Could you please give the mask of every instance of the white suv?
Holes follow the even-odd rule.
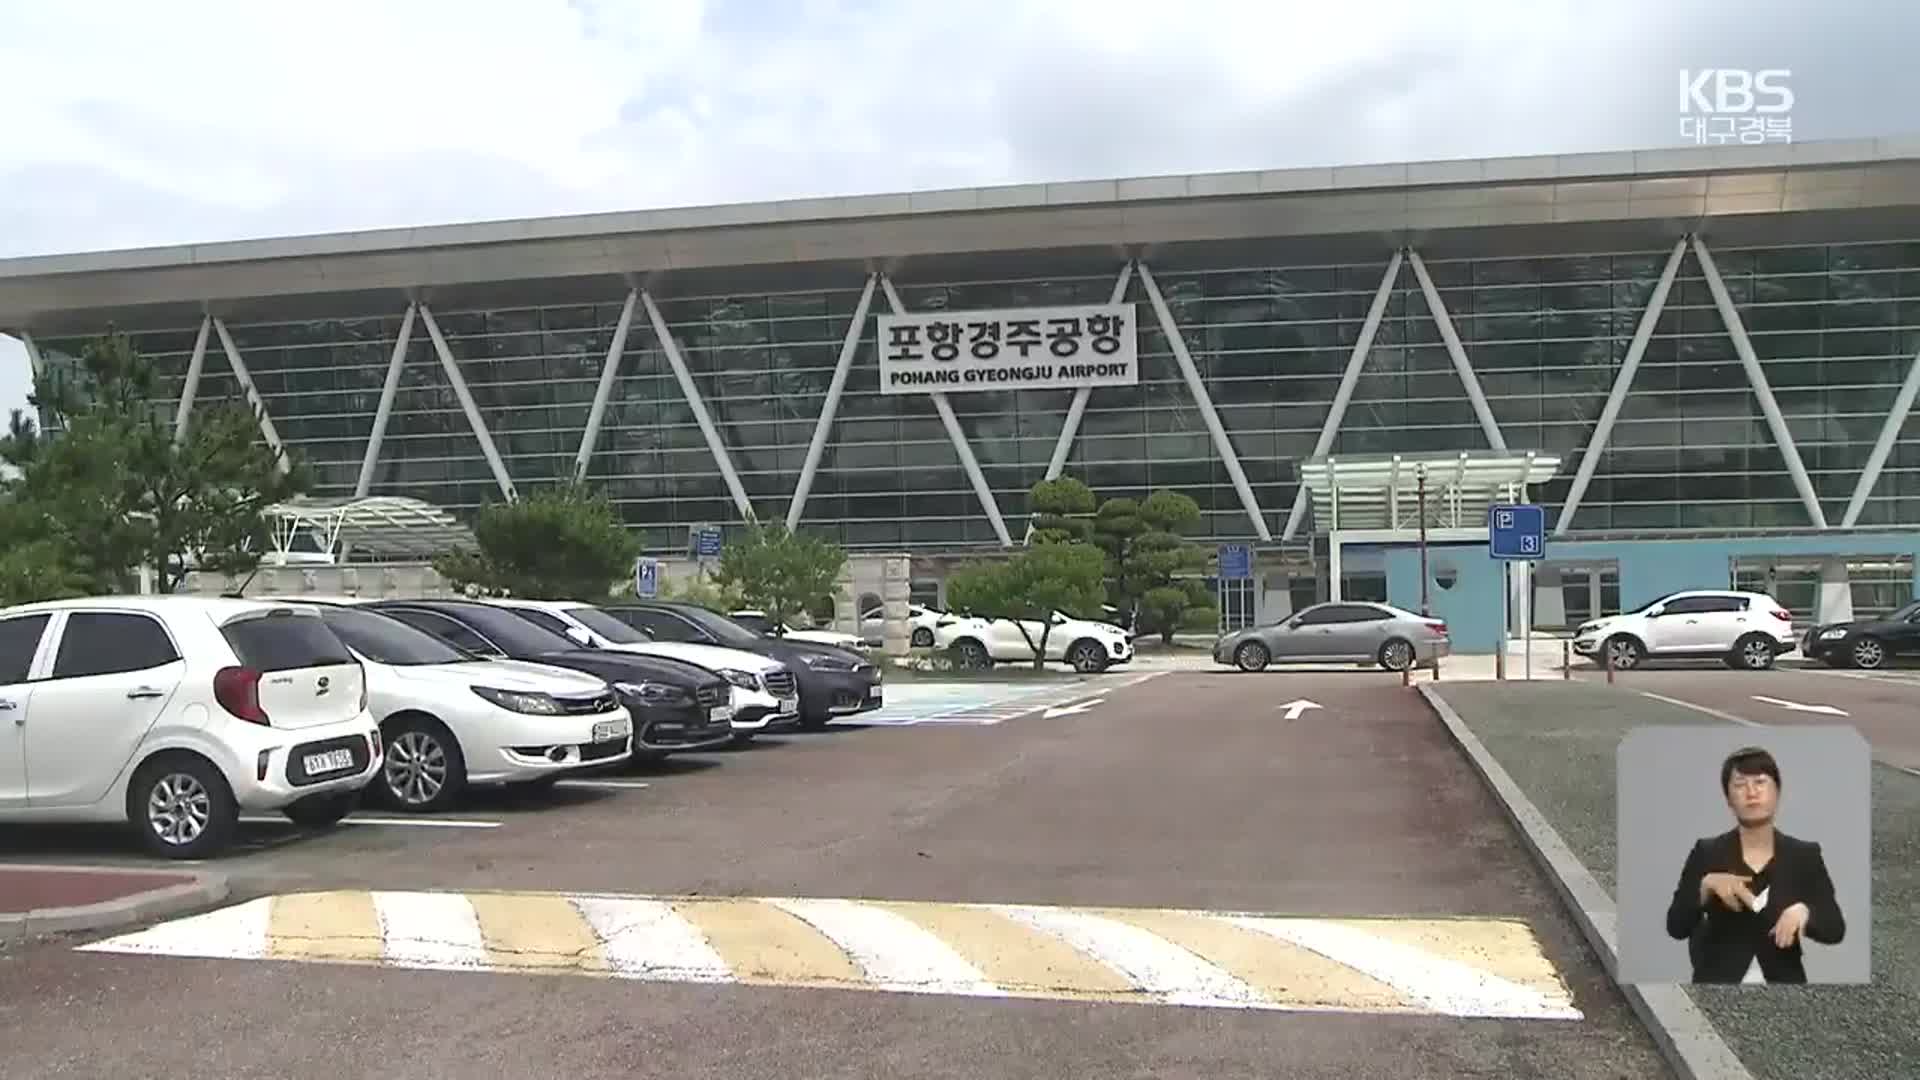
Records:
[[[449,807],[466,787],[502,784],[545,786],[571,772],[617,764],[631,758],[632,718],[603,678],[545,664],[474,657],[413,626],[380,613],[345,605],[318,605],[323,621],[362,663],[367,675],[372,712],[381,724],[386,748],[385,767],[369,789],[389,805],[409,812],[435,812]]]
[[[1133,635],[1113,624],[1077,619],[1056,610],[1050,630],[1038,620],[993,619],[946,614],[936,622],[933,647],[950,653],[959,667],[978,669],[1006,662],[1032,662],[1045,629],[1046,661],[1063,661],[1082,674],[1097,673],[1134,658]]]
[[[1766,594],[1720,590],[1693,590],[1673,593],[1651,601],[1636,610],[1587,622],[1576,630],[1572,647],[1576,653],[1599,664],[1610,662],[1615,669],[1632,669],[1654,659],[1721,659],[1730,667],[1752,670],[1770,669],[1778,655],[1797,649],[1791,614]]]
[[[241,811],[280,810],[298,824],[332,825],[351,811],[360,791],[383,766],[381,736],[368,708],[364,670],[312,608],[237,599],[135,595],[49,602],[0,610],[0,822],[129,821],[149,850],[174,858],[203,858],[229,844]]]
[[[736,742],[747,742],[760,733],[799,726],[799,700],[796,677],[784,664],[746,650],[697,643],[659,641],[592,605],[574,601],[545,601],[502,598],[485,601],[512,610],[529,621],[587,647],[657,656],[683,661],[713,672],[731,684],[732,729]]]

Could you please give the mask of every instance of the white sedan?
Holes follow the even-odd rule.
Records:
[[[829,630],[807,629],[798,629],[786,624],[777,628],[773,621],[765,612],[756,610],[737,610],[729,613],[728,617],[751,630],[765,635],[800,641],[829,645],[862,653],[868,651],[869,646],[865,640],[858,635]]]
[[[545,601],[501,598],[487,602],[510,609],[539,626],[564,635],[582,646],[665,657],[690,663],[719,675],[731,684],[732,728],[736,741],[745,742],[762,732],[782,730],[799,725],[799,700],[796,677],[783,663],[753,652],[707,644],[658,640],[594,606],[574,601]]]
[[[380,721],[387,746],[386,765],[371,790],[392,807],[411,812],[435,812],[449,807],[466,787],[501,784],[546,785],[572,772],[620,763],[631,757],[632,718],[604,680],[581,672],[541,664],[471,656],[406,623],[369,609],[319,605],[323,621],[357,656],[366,670],[373,713]]]
[[[1045,631],[1045,660],[1067,663],[1082,674],[1092,674],[1133,659],[1133,635],[1112,624],[1077,619],[1054,611],[1050,627],[1037,620],[945,615],[936,623],[933,646],[950,654],[961,668],[987,669],[997,663],[1032,662]]]
[[[0,609],[0,823],[129,821],[149,850],[170,858],[197,859],[216,854],[230,842],[242,810],[278,810],[300,825],[329,826],[351,812],[361,790],[382,768],[381,735],[368,707],[364,669],[312,609],[250,600],[181,596],[124,596],[50,602]]]

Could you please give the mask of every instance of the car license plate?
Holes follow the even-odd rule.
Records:
[[[734,714],[734,709],[730,706],[718,706],[711,709],[709,715],[709,723],[730,723]]]
[[[870,687],[867,695],[869,700],[878,701],[882,698],[882,686],[877,684]]]
[[[631,732],[631,723],[627,720],[616,720],[596,723],[593,728],[593,742],[598,743],[616,740],[628,736]]]
[[[778,711],[780,715],[790,715],[798,712],[799,708],[799,701],[796,695],[780,698]]]
[[[303,760],[305,771],[309,776],[348,769],[354,765],[351,751],[347,749],[339,749],[322,753],[306,755]]]

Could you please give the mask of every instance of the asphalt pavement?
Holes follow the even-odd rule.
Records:
[[[1175,674],[1106,683],[989,723],[864,726],[856,722],[527,797],[482,796],[438,826],[374,822],[315,834],[268,821],[247,826],[248,845],[218,866],[231,882],[231,905],[145,930],[46,940],[0,954],[0,1074],[27,1076],[409,1077],[703,1075],[805,1077],[1659,1077],[1667,1070],[1479,783],[1418,698],[1391,674]],[[40,831],[0,842],[0,859],[127,859],[109,831]]]

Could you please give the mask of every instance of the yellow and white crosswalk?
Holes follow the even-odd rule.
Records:
[[[1583,1018],[1525,922],[1496,919],[1329,919],[1228,912],[804,898],[736,898],[480,892],[331,891],[265,897],[82,946],[82,951],[246,960],[268,959],[467,971],[570,974],[642,980],[857,989],[894,992],[1274,1010],[1317,1010],[1559,1020]]]

